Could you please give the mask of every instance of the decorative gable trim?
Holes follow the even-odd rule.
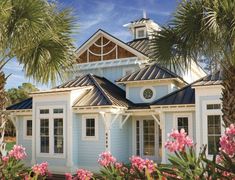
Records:
[[[87,63],[106,60],[119,59],[131,57],[139,57],[140,59],[144,59],[148,58],[146,55],[139,51],[133,48],[122,41],[116,38],[103,30],[100,29],[95,33],[84,43],[78,48],[76,52],[77,54],[78,60],[77,58],[78,63]],[[90,57],[91,55],[92,59]]]

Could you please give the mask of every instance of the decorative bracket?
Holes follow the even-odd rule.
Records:
[[[122,130],[123,126],[128,119],[131,115],[132,114],[127,114],[124,120],[120,122],[120,127]]]

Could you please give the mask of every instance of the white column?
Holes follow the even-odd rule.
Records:
[[[197,155],[200,151],[200,148],[202,144],[201,143],[201,133],[204,133],[201,130],[201,126],[202,116],[200,112],[201,109],[199,97],[197,95],[195,98],[195,132],[196,136],[195,139],[195,143],[197,143],[196,146],[196,153]],[[196,92],[196,89],[195,90]]]
[[[68,168],[72,168],[73,166],[73,156],[72,158],[73,152],[72,153],[73,149],[73,128],[72,130],[73,124],[73,117],[72,104],[70,94],[69,96],[68,103],[69,101],[67,108],[66,107],[67,115],[65,120],[66,124],[66,127],[68,128],[65,128],[67,132],[66,133],[67,145],[65,149],[66,149],[67,153],[67,158],[66,165]],[[72,172],[72,169],[71,170]]]
[[[165,126],[165,113],[160,113],[160,120],[162,131],[162,162],[160,163],[165,164],[166,162],[166,150],[164,146],[166,141]]]
[[[35,164],[36,162],[36,117],[37,119],[36,114],[36,105],[33,101],[32,116],[32,155],[31,164]]]

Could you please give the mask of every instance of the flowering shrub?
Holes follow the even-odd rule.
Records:
[[[220,146],[222,147],[219,149],[228,155],[232,158],[234,157],[235,153],[235,128],[234,124],[231,124],[230,127],[226,128],[225,134],[220,138]]]
[[[181,129],[180,132],[177,130],[173,130],[168,136],[169,138],[165,145],[166,148],[171,152],[180,151],[184,151],[186,147],[191,147],[193,146],[193,142],[192,139],[190,139],[187,135],[187,134],[184,129]]]
[[[22,160],[26,158],[27,154],[26,156],[25,148],[21,146],[17,145],[14,145],[13,149],[11,151],[10,150],[6,156],[2,156],[0,161],[0,165],[1,169],[0,168],[1,173],[0,175],[0,179],[4,180],[13,179],[18,179],[33,180],[37,180],[38,178],[45,179],[48,174],[49,174],[48,169],[48,164],[46,163],[38,164],[33,166],[32,169],[28,168],[25,167],[22,161]]]

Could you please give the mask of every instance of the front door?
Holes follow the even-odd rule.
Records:
[[[152,159],[153,160],[157,160],[158,158],[158,150],[157,150],[159,145],[158,140],[158,129],[156,128],[157,126],[154,120],[149,120],[145,119],[147,120],[136,120],[136,155],[140,156],[144,158]]]

